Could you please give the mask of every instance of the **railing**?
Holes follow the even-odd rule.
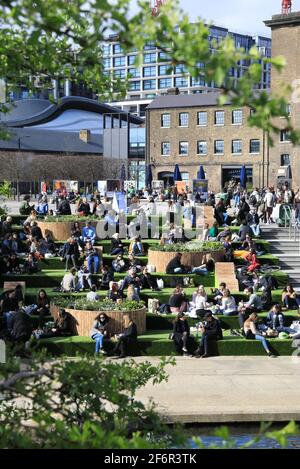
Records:
[[[296,215],[296,211],[290,207],[290,211],[291,217],[289,223],[289,239],[298,242],[298,252],[300,256],[300,224],[299,219]]]
[[[283,209],[284,213],[284,228],[291,227],[292,213],[292,209],[290,205],[284,204],[281,208]]]

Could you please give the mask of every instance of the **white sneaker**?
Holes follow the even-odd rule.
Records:
[[[99,352],[102,354],[106,355],[107,353],[104,349],[100,349]]]
[[[188,352],[187,348],[185,347],[183,347],[182,350],[184,352]]]

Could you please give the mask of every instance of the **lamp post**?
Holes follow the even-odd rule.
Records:
[[[19,171],[19,165],[18,156],[17,158],[16,164],[17,180],[17,199],[18,203],[20,199],[19,186],[19,180],[20,176]],[[30,136],[20,136],[22,137],[18,137],[18,147],[19,155],[20,157],[21,144],[21,140],[24,138],[30,138]]]

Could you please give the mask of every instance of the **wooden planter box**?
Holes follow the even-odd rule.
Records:
[[[71,234],[71,230],[75,222],[54,222],[38,221],[38,225],[41,229],[44,238],[49,233],[54,241],[67,241]],[[85,222],[78,222],[81,229],[85,226]],[[96,228],[98,222],[91,222],[91,225]]]
[[[82,336],[89,336],[95,319],[99,314],[104,313],[110,318],[108,327],[108,331],[111,335],[116,334],[123,332],[123,316],[125,313],[121,311],[93,311],[79,310],[69,309],[65,308],[66,311],[71,314],[74,319],[75,325],[76,325],[77,335]],[[139,335],[146,333],[146,309],[145,307],[138,310],[131,311],[130,313],[131,317],[137,326],[137,330]],[[56,318],[57,320],[59,308],[54,305],[51,305],[51,313],[55,320]]]
[[[156,266],[156,272],[162,273],[166,273],[166,268],[170,261],[176,257],[177,252],[168,252],[156,251],[149,249],[148,254],[148,264]],[[181,263],[186,267],[198,267],[203,264],[203,259],[207,252],[183,252],[182,254]],[[215,262],[223,262],[224,258],[225,250],[223,249],[220,251],[216,251],[211,253],[212,257]]]

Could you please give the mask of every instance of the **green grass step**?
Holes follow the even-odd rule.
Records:
[[[46,348],[50,354],[72,356],[87,354],[93,354],[95,349],[95,343],[91,338],[75,336],[66,338],[53,338],[40,340],[38,344],[38,348]],[[131,352],[133,356],[165,356],[176,355],[174,344],[168,337],[169,333],[165,331],[151,331],[139,337],[137,345]],[[218,349],[219,355],[232,356],[255,356],[266,355],[260,342],[255,340],[248,340],[233,336],[225,336],[223,341],[218,341]],[[292,355],[294,351],[291,339],[284,340],[276,339],[268,339],[273,352],[279,355],[288,356]]]

